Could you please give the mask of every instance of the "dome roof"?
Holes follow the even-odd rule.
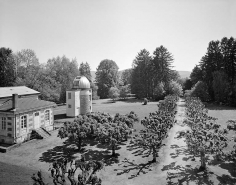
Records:
[[[90,88],[90,83],[88,79],[84,76],[78,76],[74,79],[73,84],[73,89],[86,89]]]

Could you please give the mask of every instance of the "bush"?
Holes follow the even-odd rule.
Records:
[[[109,98],[113,99],[114,102],[115,100],[116,99],[120,96],[120,92],[118,88],[116,87],[111,87],[109,90]]]
[[[131,92],[129,83],[128,85],[122,86],[121,85],[120,92],[120,98],[124,98],[123,99],[127,98],[128,94]]]
[[[166,88],[166,91],[168,95],[174,95],[181,96],[183,93],[182,87],[179,83],[175,81],[170,81],[172,82],[169,82]]]
[[[202,100],[200,101],[208,101],[210,100],[210,96],[209,94],[207,85],[203,82],[202,81],[198,81],[191,90],[190,96],[194,97],[198,97]]]
[[[157,100],[164,99],[165,93],[164,87],[163,83],[159,83],[154,89],[154,96],[155,100]]]

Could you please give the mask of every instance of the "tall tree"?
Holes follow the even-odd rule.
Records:
[[[133,62],[133,67],[132,78],[131,89],[132,93],[136,94],[137,97],[141,98],[145,97],[149,97],[151,88],[150,89],[150,84],[151,80],[150,79],[150,71],[151,57],[149,52],[145,49],[144,49],[140,51],[136,57]]]
[[[196,84],[198,81],[202,81],[203,80],[202,75],[203,77],[203,73],[201,67],[201,66],[196,65],[192,71],[190,75],[190,79],[192,83],[192,85]]]
[[[2,87],[13,86],[15,82],[15,63],[12,56],[12,50],[8,48],[3,48],[5,47],[1,48],[0,49],[0,87]]]
[[[87,62],[83,63],[83,61],[80,65],[79,70],[81,76],[85,76],[91,83],[92,81],[92,79],[90,66]]]
[[[118,69],[119,69],[116,63],[112,60],[104,59],[106,60],[102,60],[99,65],[96,72],[96,80],[98,88],[98,96],[100,96],[100,98],[108,98],[109,93],[109,89],[112,87],[114,87],[118,84],[119,78],[118,73]]]
[[[38,90],[36,87],[38,83],[38,80],[41,75],[41,67],[39,63],[38,59],[35,52],[33,50],[29,49],[24,49],[14,54],[14,58],[16,65],[16,75],[17,73],[16,85],[24,85],[28,87],[33,89]]]
[[[60,84],[60,97],[59,101],[61,102],[65,102],[66,100],[66,90],[70,89],[72,86],[74,78],[79,75],[79,72],[77,60],[75,59],[70,60],[65,56],[61,57],[60,57],[49,59],[47,63],[46,68],[49,72],[50,70],[50,77],[54,80],[59,84]]]
[[[127,69],[122,72],[121,76],[121,80],[124,86],[130,84],[131,84],[132,71],[132,67],[131,69]]]

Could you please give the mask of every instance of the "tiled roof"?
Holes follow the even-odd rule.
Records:
[[[18,86],[14,87],[0,87],[0,98],[10,97],[13,95],[11,94],[25,95],[36,94],[40,94],[40,92],[36,91],[25,86]]]
[[[35,98],[19,98],[18,101],[18,108],[13,112],[17,113],[21,113],[36,110],[43,108],[55,106],[57,105],[53,102],[46,101],[42,100],[39,100]],[[12,106],[12,100],[8,100],[2,105],[0,105],[0,112],[8,112],[13,111]]]

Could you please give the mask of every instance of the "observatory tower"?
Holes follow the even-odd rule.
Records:
[[[73,86],[71,90],[66,91],[66,104],[67,108],[66,109],[66,113],[68,117],[75,117],[81,114],[84,115],[82,114],[90,113],[92,110],[92,91],[90,87],[90,83],[88,79],[84,76],[78,76],[74,79],[73,84]]]

